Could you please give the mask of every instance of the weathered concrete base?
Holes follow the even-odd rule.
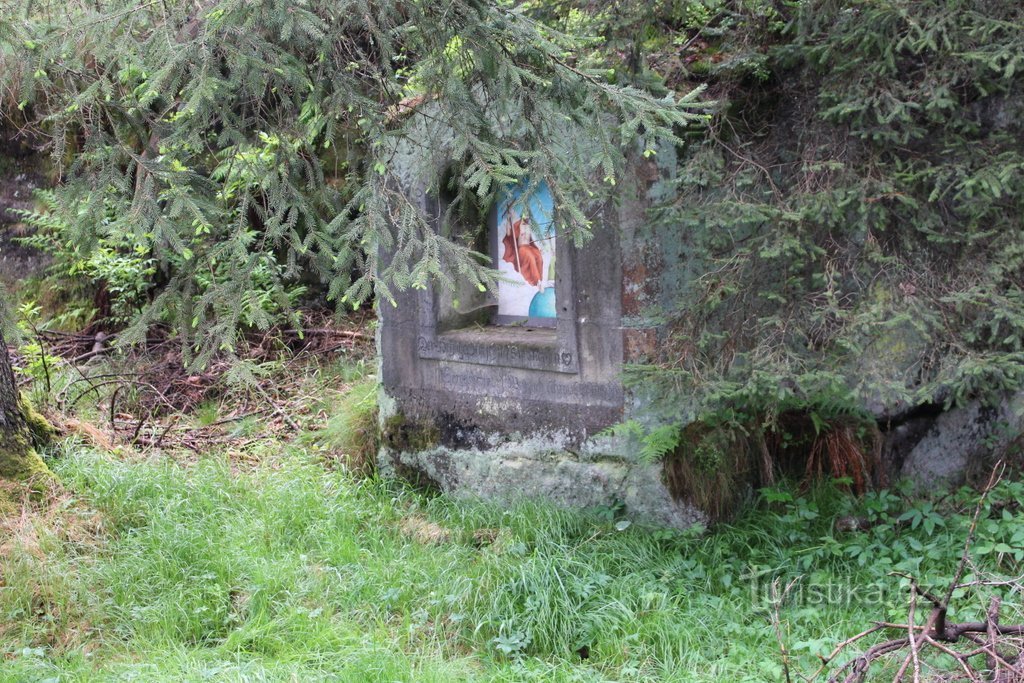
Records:
[[[382,474],[414,479],[434,485],[443,492],[507,503],[522,499],[544,500],[560,506],[579,509],[598,508],[622,508],[623,516],[638,522],[683,529],[707,520],[696,508],[675,501],[662,482],[660,463],[647,465],[612,456],[581,455],[565,450],[566,440],[554,434],[505,443],[490,449],[453,449],[443,446],[412,452],[382,448],[377,462]]]

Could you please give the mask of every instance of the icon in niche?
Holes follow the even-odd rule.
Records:
[[[498,289],[498,315],[524,318],[556,318],[555,283],[555,246],[553,216],[553,201],[547,183],[541,183],[527,196],[528,181],[524,181],[505,192],[498,202],[498,226],[500,238],[498,269],[509,281],[500,281]]]

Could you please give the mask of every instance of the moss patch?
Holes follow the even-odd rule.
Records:
[[[385,420],[382,430],[382,440],[385,445],[394,450],[401,452],[417,452],[432,449],[441,443],[441,434],[439,428],[431,422],[410,420],[401,414],[396,414]]]
[[[435,448],[441,444],[441,431],[434,422],[410,420],[400,413],[386,419],[381,429],[381,444],[391,451],[390,458],[395,475],[423,493],[430,495],[440,494],[444,489],[441,483],[435,479],[433,475],[418,465],[403,461],[401,453],[417,453]]]
[[[29,483],[32,493],[43,493],[53,479],[53,475],[35,449],[34,442],[48,442],[53,433],[53,428],[27,403],[22,400],[22,409],[28,428],[0,432],[0,479]],[[10,493],[0,495],[10,498]]]
[[[27,433],[14,432],[0,435],[0,478],[15,481],[28,483],[33,492],[40,493],[46,490],[53,477],[52,473],[32,446]]]
[[[27,398],[22,398],[23,415],[29,430],[33,444],[37,447],[44,447],[49,445],[52,441],[56,434],[56,430],[44,416],[37,412],[31,402]]]

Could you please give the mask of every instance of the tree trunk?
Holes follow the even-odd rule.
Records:
[[[0,329],[0,479],[24,480],[31,479],[41,483],[50,476],[49,470],[34,449],[26,415],[26,407],[19,396],[7,347]]]

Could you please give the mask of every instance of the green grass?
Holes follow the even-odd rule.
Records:
[[[785,639],[802,671],[812,670],[816,654],[881,618],[905,618],[906,598],[887,571],[906,570],[938,585],[953,572],[967,517],[915,506],[903,525],[895,521],[906,503],[893,494],[878,494],[859,504],[831,489],[801,499],[771,491],[758,509],[709,535],[671,533],[618,524],[606,514],[571,513],[528,502],[509,508],[418,494],[377,480],[359,480],[286,446],[254,468],[241,469],[216,454],[184,466],[164,457],[130,461],[70,446],[51,462],[69,492],[27,517],[9,521],[0,534],[0,680],[5,681],[686,681],[778,681],[782,662],[768,606],[747,575],[753,570],[786,580],[802,575],[802,585],[890,586],[880,601],[865,598],[818,600],[807,592],[786,602],[779,611]],[[882,524],[871,532],[840,535],[833,531],[833,517],[859,508]],[[1021,527],[1019,511],[982,528],[979,544]],[[981,559],[1008,573],[1020,566],[1014,558],[995,552]],[[1010,501],[1022,492],[1009,487],[1002,495]]]
[[[339,462],[347,469],[358,474],[367,474],[373,472],[379,443],[377,420],[378,416],[377,399],[378,387],[375,376],[354,378],[350,375],[342,379],[355,383],[348,386],[344,394],[332,405],[324,405],[322,409],[329,416],[319,429],[305,432],[300,436],[300,442],[305,446],[320,449],[326,457]]]

